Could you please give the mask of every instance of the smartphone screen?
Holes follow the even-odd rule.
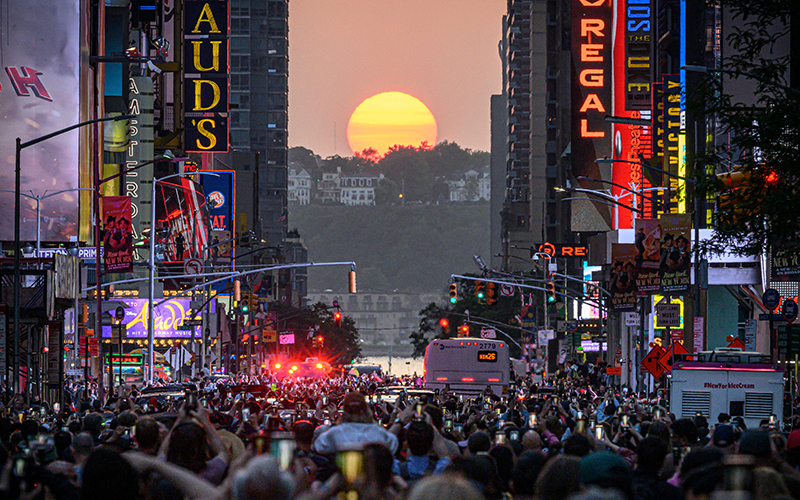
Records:
[[[444,428],[447,430],[449,430],[453,428],[453,419],[451,418],[447,418],[449,419],[445,419],[444,424]]]
[[[505,445],[507,442],[507,437],[505,433],[501,432],[497,432],[496,436],[495,437],[495,444],[498,445]]]
[[[323,396],[322,398],[322,402],[323,406],[327,406],[329,404],[329,400],[328,396]]]
[[[296,446],[293,433],[289,432],[274,432],[270,437],[270,452],[277,460],[282,470],[288,470],[294,457],[294,453]]]
[[[604,427],[602,426],[596,426],[595,429],[595,438],[599,441],[604,439],[605,434]]]
[[[418,419],[424,418],[423,417],[423,412],[424,406],[421,402],[417,402],[415,405],[415,414]]]
[[[337,466],[341,472],[345,482],[344,488],[351,491],[354,485],[363,474],[364,469],[363,450],[345,450],[337,453],[335,461]]]
[[[537,415],[534,413],[530,413],[529,416],[528,421],[528,425],[531,429],[532,428],[537,426]]]
[[[629,427],[629,423],[630,419],[629,415],[625,414],[621,416],[621,426],[626,428]]]
[[[250,409],[246,407],[242,408],[242,417],[243,421],[248,421],[250,417]]]
[[[517,441],[519,438],[519,431],[515,430],[513,430],[509,432],[509,439],[513,441]]]
[[[586,430],[586,424],[585,420],[581,419],[582,420],[577,420],[575,428],[575,432],[578,433],[584,433]]]

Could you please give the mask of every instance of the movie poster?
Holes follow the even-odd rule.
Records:
[[[659,271],[661,252],[661,241],[662,229],[659,219],[636,219],[635,224],[635,238],[636,256],[635,260],[637,275],[637,295],[652,295],[660,292],[660,275]]]
[[[127,196],[104,196],[102,200],[103,216],[103,256],[106,272],[132,272],[132,219],[131,198]]]
[[[612,309],[617,311],[634,310],[636,302],[636,296],[637,274],[635,266],[636,250],[635,244],[615,244],[612,244],[612,265],[610,287],[609,289],[612,295]]]
[[[663,214],[660,219],[662,236],[661,241],[661,255],[659,264],[661,295],[680,295],[687,292],[690,286],[691,246],[691,214]]]

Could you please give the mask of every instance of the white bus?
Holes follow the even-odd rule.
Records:
[[[507,394],[509,381],[511,376],[509,350],[508,344],[502,341],[471,338],[454,338],[450,339],[437,339],[430,342],[426,349],[424,364],[424,387],[431,390],[448,388],[454,393],[467,395],[478,395],[489,385],[496,395]]]

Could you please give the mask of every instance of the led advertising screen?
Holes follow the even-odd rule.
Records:
[[[80,95],[79,65],[81,16],[79,0],[31,0],[2,2],[2,40],[0,82],[0,184],[5,189],[13,189],[15,182],[15,141],[18,136],[23,143],[79,123]],[[66,241],[77,238],[79,227],[78,203],[79,171],[79,130],[74,130],[21,150],[21,193],[31,196],[22,196],[20,228],[23,242],[37,240],[37,200],[32,198],[63,190],[68,191],[41,200],[41,226],[39,238],[43,241]],[[10,223],[15,206],[13,193],[0,190],[0,213],[5,214],[8,223],[0,225],[0,240],[14,240],[14,224]]]

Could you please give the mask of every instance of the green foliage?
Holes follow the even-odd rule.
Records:
[[[278,314],[280,331],[295,332],[295,343],[293,347],[293,358],[298,359],[318,355],[318,350],[312,347],[313,336],[323,335],[324,339],[323,357],[333,365],[340,364],[346,364],[360,355],[360,348],[358,331],[352,318],[348,316],[343,316],[340,327],[337,327],[332,317],[332,310],[329,305],[318,303],[307,308],[301,309],[278,302],[270,304],[270,309]]]
[[[381,173],[398,187],[392,198],[389,188],[380,195],[383,203],[399,202],[398,195],[402,190],[405,202],[433,202],[438,200],[434,193],[434,187],[438,179],[449,179],[470,169],[480,171],[490,164],[490,153],[463,148],[456,143],[444,141],[433,147],[423,144],[418,147],[404,146],[394,146],[381,158],[374,149],[367,149],[351,157],[335,155],[322,160],[309,149],[301,147],[294,147],[289,150],[289,161],[301,164],[309,173],[314,181],[321,180],[323,173],[336,172],[338,167],[344,175],[353,175],[365,173]],[[472,186],[468,186],[468,191],[472,194],[477,194],[477,184],[473,182]]]
[[[467,203],[442,205],[376,206],[311,205],[290,207],[289,219],[292,226],[298,228],[308,248],[310,261],[356,261],[358,268],[358,290],[387,291],[396,290],[419,293],[441,293],[445,301],[449,276],[455,271],[473,268],[472,255],[479,254],[488,259],[489,249],[489,203]],[[331,289],[338,293],[347,290],[346,272],[339,268],[313,268],[309,269],[309,289],[314,290]]]
[[[743,254],[759,255],[776,243],[797,242],[800,223],[800,185],[797,159],[800,155],[800,90],[786,88],[790,60],[787,52],[781,48],[789,45],[788,19],[800,20],[800,4],[794,0],[770,0],[761,2],[726,0],[724,7],[736,22],[725,38],[734,50],[728,52],[721,65],[725,73],[709,73],[689,104],[700,104],[706,117],[717,116],[717,137],[730,137],[730,142],[698,158],[699,165],[708,165],[707,171],[698,168],[695,173],[700,196],[728,195],[726,206],[716,212],[715,239],[703,250],[716,251],[728,246]],[[710,174],[728,172],[732,167],[751,174],[748,180],[737,189],[725,192],[725,186]],[[741,85],[755,86],[755,92],[744,92]],[[766,182],[771,178],[778,182]]]

